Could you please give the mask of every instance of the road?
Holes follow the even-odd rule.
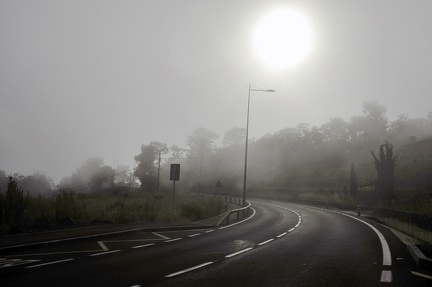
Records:
[[[254,211],[249,219],[223,228],[154,232],[133,232],[101,239],[90,239],[75,241],[67,241],[62,244],[42,246],[36,249],[9,254],[0,259],[0,286],[7,286],[213,286],[432,286],[432,281],[424,276],[425,270],[418,269],[404,245],[390,230],[372,221],[354,216],[317,208],[265,200],[254,200],[252,204]]]

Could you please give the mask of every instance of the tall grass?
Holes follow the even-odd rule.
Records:
[[[193,222],[219,215],[227,210],[227,204],[211,196],[189,193],[182,193],[176,194],[174,204],[172,193],[166,190],[159,193],[150,193],[137,189],[122,188],[110,191],[101,192],[97,194],[86,194],[63,190],[53,197],[30,196],[23,212],[23,231],[41,228],[56,228],[70,225],[79,226],[87,226],[97,224],[134,223],[157,222]],[[2,232],[8,232],[12,230],[7,226],[2,224]]]

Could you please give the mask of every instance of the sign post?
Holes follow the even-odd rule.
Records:
[[[174,215],[175,197],[175,182],[179,180],[180,178],[180,164],[171,164],[170,169],[170,180],[173,181],[173,190],[172,209],[172,220],[174,220]]]

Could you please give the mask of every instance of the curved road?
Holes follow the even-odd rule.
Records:
[[[223,228],[152,233],[137,232],[98,241],[91,239],[45,247],[27,252],[22,252],[7,256],[5,260],[9,262],[0,269],[0,286],[28,286],[32,285],[55,286],[244,286],[432,286],[432,280],[415,275],[419,271],[402,242],[388,229],[366,219],[316,208],[268,200],[254,200],[252,204],[254,211],[253,216],[246,220]]]

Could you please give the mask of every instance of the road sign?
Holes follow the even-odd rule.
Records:
[[[180,164],[171,164],[170,169],[170,180],[173,181],[178,181],[180,178]]]
[[[223,188],[223,186],[220,180],[218,180],[215,186],[217,188]]]

